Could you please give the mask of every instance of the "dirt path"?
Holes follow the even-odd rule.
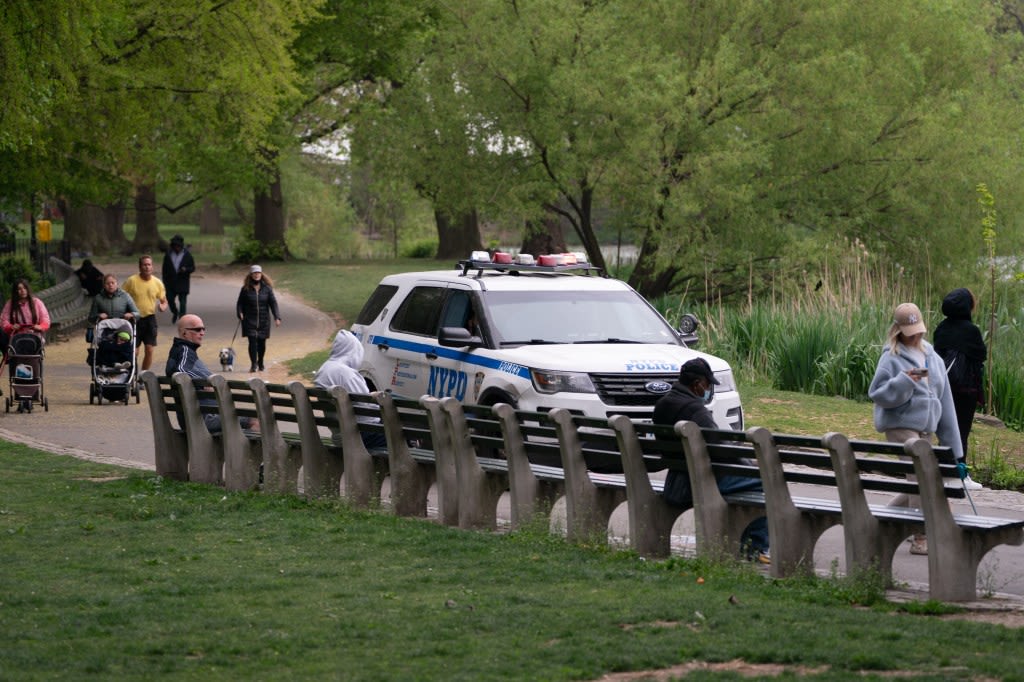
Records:
[[[44,362],[44,392],[49,404],[49,412],[37,406],[31,414],[0,413],[0,438],[30,445],[39,449],[141,468],[153,469],[153,438],[148,406],[143,393],[141,403],[89,405],[89,391],[92,375],[86,361],[84,331],[75,332],[69,339],[48,344]],[[281,326],[274,329],[267,345],[267,370],[258,374],[270,382],[278,383],[303,378],[291,375],[283,362],[326,348],[337,326],[328,315],[312,308],[286,292],[276,291],[283,321]],[[209,330],[200,357],[215,371],[219,370],[218,349],[230,345],[236,328],[235,303],[246,269],[221,267],[211,272],[200,271],[193,278],[188,310],[201,316]],[[152,369],[161,373],[174,332],[170,312],[159,313],[160,331]],[[235,377],[249,378],[246,349],[246,340],[238,336],[233,345],[237,355]],[[122,280],[135,271],[131,266],[114,266],[111,270]],[[0,383],[5,396],[10,393],[6,373]]]

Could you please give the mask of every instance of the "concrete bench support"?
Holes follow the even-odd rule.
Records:
[[[774,577],[785,577],[801,574],[812,575],[814,570],[814,548],[821,535],[831,527],[842,522],[841,511],[832,504],[830,509],[820,509],[813,507],[798,507],[794,502],[784,475],[783,466],[771,434],[767,429],[756,427],[747,431],[747,435],[757,454],[757,462],[760,469],[768,521],[772,560],[770,574]]]
[[[912,457],[918,481],[928,537],[929,594],[934,599],[942,601],[958,601],[977,599],[977,570],[982,558],[993,548],[1001,544],[1020,545],[1024,542],[1024,521],[1012,521],[982,517],[954,517],[943,490],[943,485],[936,458],[928,441],[919,438],[908,441],[905,445],[906,452]]]
[[[485,470],[474,446],[461,403],[454,398],[449,397],[437,402],[424,399],[424,403],[432,413],[440,407],[447,422],[450,439],[455,459],[458,495],[458,524],[460,528],[497,529],[497,507],[500,497],[508,487],[508,477],[507,468],[503,471]]]
[[[259,482],[259,470],[262,459],[261,442],[241,429],[232,389],[227,380],[221,375],[212,375],[209,380],[216,396],[222,425],[220,440],[224,462],[224,485],[227,490],[255,490]]]
[[[546,519],[550,523],[552,509],[556,501],[565,494],[564,480],[545,479],[537,475],[527,456],[524,440],[516,412],[509,404],[499,403],[492,408],[500,423],[504,445],[504,452],[508,465],[508,476],[511,508],[510,517],[512,528],[518,528],[539,518]]]
[[[435,479],[437,494],[438,518],[445,526],[461,526],[460,517],[460,496],[462,492],[459,481],[455,454],[446,416],[438,400],[430,396],[423,396],[419,403],[426,415],[429,426],[434,457]]]
[[[600,487],[592,481],[583,456],[579,437],[570,412],[562,408],[556,408],[549,413],[558,435],[566,487],[566,525],[567,537],[574,541],[592,540],[596,537],[607,538],[608,526],[611,515],[617,506],[626,500],[626,487]]]
[[[861,478],[854,451],[846,435],[832,432],[822,438],[822,445],[829,450],[836,478],[837,489],[842,510],[847,575],[854,575],[857,571],[874,570],[880,571],[887,584],[891,583],[893,557],[896,551],[910,534],[925,532],[923,519],[899,519],[878,517],[871,510]]]
[[[183,430],[175,429],[170,422],[170,412],[166,403],[169,396],[165,394],[174,390],[169,383],[161,383],[159,377],[151,371],[147,370],[140,375],[140,379],[144,385],[153,426],[155,467],[158,475],[175,480],[188,481],[189,454],[187,438]]]
[[[617,415],[608,420],[615,430],[623,463],[623,467],[627,489],[628,521],[631,546],[642,557],[663,558],[670,555],[671,533],[673,525],[683,510],[667,503],[659,492],[655,490],[644,462],[644,456],[632,421],[624,415]]]
[[[189,459],[189,481],[223,485],[224,458],[220,443],[207,429],[200,406],[198,393],[191,377],[183,373],[176,373],[172,378],[172,383],[180,398],[184,430],[187,436]]]
[[[255,377],[248,380],[260,425],[260,434],[264,466],[264,489],[270,492],[293,494],[298,493],[298,472],[302,463],[301,450],[297,444],[291,444],[284,439],[277,420],[274,415],[274,408],[265,381]]]
[[[359,426],[352,396],[341,387],[335,386],[330,391],[335,404],[342,450],[343,464],[343,493],[346,500],[355,507],[365,508],[379,501],[382,480],[387,470],[386,464],[381,465],[382,459],[374,456],[367,450],[360,434]],[[369,396],[359,396],[358,400],[365,401],[370,400]]]
[[[403,433],[401,418],[390,394],[383,392],[376,392],[371,395],[381,408],[381,416],[385,429],[385,435],[388,447],[389,471],[391,482],[391,501],[393,510],[397,515],[423,517],[427,516],[427,498],[429,490],[435,479],[435,472],[433,466],[426,466],[413,458]]]
[[[341,447],[328,447],[320,434],[308,391],[301,382],[293,381],[287,387],[294,400],[295,413],[300,439],[301,457],[304,480],[304,495],[311,497],[336,497],[340,495],[340,484],[344,469]]]
[[[684,421],[676,424],[674,428],[681,438],[693,495],[697,555],[718,558],[725,556],[739,557],[742,553],[740,542],[743,532],[751,522],[766,514],[762,506],[731,504],[726,501],[718,489],[706,446],[700,427],[694,422]],[[771,539],[773,546],[776,539],[772,535]]]

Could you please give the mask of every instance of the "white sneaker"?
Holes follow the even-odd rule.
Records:
[[[983,485],[972,480],[969,475],[962,480],[964,488],[968,490],[980,490],[984,488]]]

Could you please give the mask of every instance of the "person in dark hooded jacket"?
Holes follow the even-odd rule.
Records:
[[[965,459],[976,406],[983,403],[983,387],[984,363],[987,357],[987,348],[980,330],[972,321],[972,314],[976,306],[976,299],[968,288],[958,288],[947,294],[942,303],[942,312],[946,317],[936,328],[933,335],[933,346],[945,362]],[[968,477],[964,483],[969,489],[982,487]]]
[[[364,355],[364,349],[359,340],[352,332],[342,329],[336,335],[328,358],[314,374],[314,385],[328,390],[335,386],[339,386],[349,393],[366,394],[369,390],[365,380],[358,370]],[[377,449],[386,448],[386,440],[383,434],[360,432],[361,437],[367,449]],[[341,445],[340,431],[331,427],[332,441],[337,445]],[[366,416],[358,416],[356,421],[365,423],[372,422],[380,422],[378,418]]]

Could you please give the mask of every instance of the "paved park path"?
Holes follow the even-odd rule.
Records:
[[[145,395],[141,393],[141,402],[89,404],[91,369],[86,363],[86,344],[83,330],[72,333],[69,339],[47,344],[44,361],[44,392],[49,404],[49,412],[36,405],[31,414],[0,413],[0,438],[30,445],[39,449],[132,467],[152,470],[155,466],[152,427]],[[329,316],[303,303],[296,297],[275,288],[283,321],[280,327],[275,327],[267,343],[266,370],[257,374],[270,382],[281,383],[302,377],[290,375],[284,362],[328,347],[336,326]],[[204,270],[201,266],[193,277],[187,311],[200,315],[208,329],[200,356],[214,372],[219,370],[218,350],[231,344],[236,328],[235,303],[248,267],[232,266]],[[176,330],[169,312],[158,313],[160,329],[152,369],[161,374]],[[237,378],[248,378],[247,340],[239,334],[233,345],[237,355],[235,369]],[[97,263],[104,272],[112,271],[122,282],[137,270],[131,265],[115,266],[109,269]],[[10,392],[6,370],[0,382],[5,397]]]

